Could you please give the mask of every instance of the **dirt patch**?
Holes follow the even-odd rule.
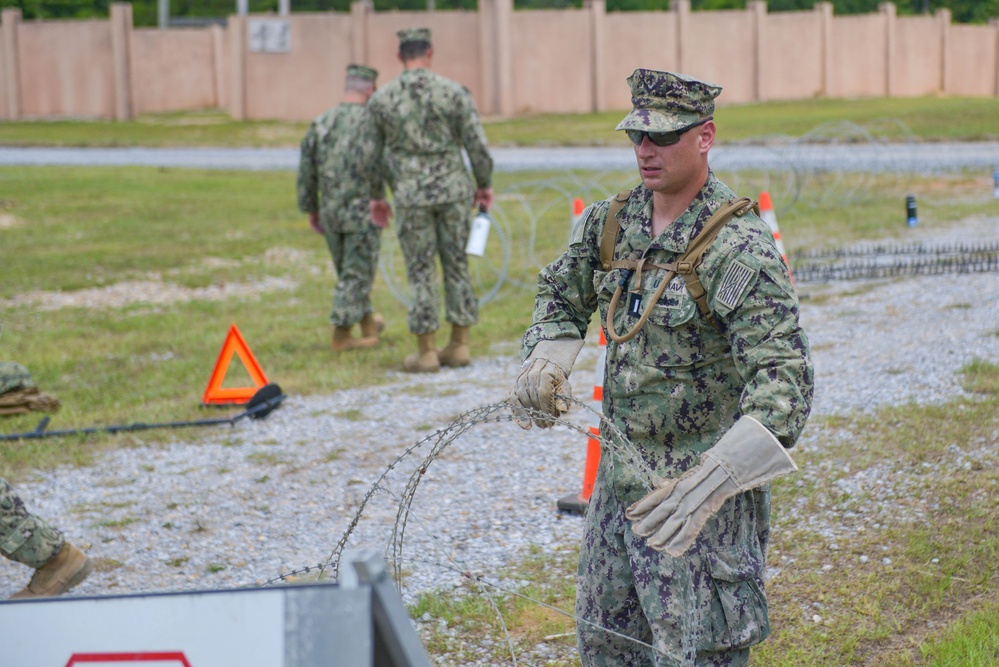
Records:
[[[34,291],[21,294],[0,303],[5,307],[15,307],[28,306],[45,311],[67,308],[95,308],[118,309],[138,304],[157,305],[167,305],[198,300],[218,301],[251,297],[270,291],[295,289],[297,282],[288,278],[268,277],[257,281],[241,283],[229,283],[196,288],[190,288],[160,280],[128,281],[101,287],[66,292],[56,291]]]
[[[22,221],[12,214],[0,212],[0,229],[12,228],[21,225]]]

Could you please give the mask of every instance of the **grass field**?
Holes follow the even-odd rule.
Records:
[[[392,230],[382,240],[386,266],[372,298],[389,323],[380,348],[337,357],[330,354],[327,315],[334,277],[325,246],[294,207],[294,174],[135,168],[0,168],[0,357],[28,365],[37,383],[64,401],[50,429],[211,417],[198,403],[229,325],[236,322],[269,377],[290,394],[323,394],[340,388],[384,382],[414,345],[405,327],[405,282]],[[807,525],[778,514],[771,560],[793,559],[798,566],[777,576],[769,587],[775,633],[752,659],[755,666],[991,667],[999,663],[996,561],[999,556],[999,485],[994,467],[944,469],[937,442],[994,442],[999,428],[999,368],[986,363],[960,370],[981,399],[934,407],[904,406],[862,418],[811,422],[809,432],[837,433],[829,441],[851,444],[803,453],[800,464],[829,473],[804,491],[786,482],[775,484],[775,508],[790,507],[804,496],[806,515],[824,505],[842,508],[867,499],[835,495],[845,463],[856,468],[890,460],[901,473],[918,476],[920,495],[939,499],[925,522],[892,524],[876,534],[860,530],[833,553]],[[566,244],[573,195],[595,200],[636,181],[631,173],[497,174],[497,224],[486,259],[473,266],[480,294],[490,294],[472,338],[473,355],[512,352],[531,315],[534,274]],[[921,228],[940,228],[971,215],[996,215],[989,173],[941,177],[841,175],[836,183],[812,183],[778,216],[788,250],[904,236],[903,200],[908,191],[919,197]],[[908,101],[818,101],[723,108],[728,136],[745,139],[783,132],[802,136],[827,122],[901,128],[878,118],[899,118],[919,140],[999,138],[999,102],[934,98]],[[132,123],[0,123],[0,145],[296,145],[304,124],[233,123],[217,113],[148,117]],[[0,474],[14,481],[29,471],[66,463],[86,465],[105,448],[155,444],[173,434],[149,430],[138,435],[90,436],[0,444]],[[491,123],[486,128],[494,144],[598,143],[620,139],[606,132],[620,113],[575,117],[542,117]],[[571,654],[572,620],[515,596],[500,596],[508,627],[523,647],[546,641]],[[574,553],[534,553],[518,569],[518,577],[531,582],[526,595],[571,610]],[[432,613],[473,636],[500,636],[491,610],[476,602],[440,595],[424,597],[413,614]],[[891,577],[855,565],[860,554],[877,560],[887,544],[895,561]],[[460,664],[458,650],[444,634],[427,643],[443,664]],[[755,196],[768,174],[719,174]],[[32,430],[39,415],[0,420],[0,435]],[[244,381],[236,367],[226,384]],[[509,661],[497,648],[496,663]]]
[[[800,137],[838,131],[859,137],[865,131],[884,141],[999,140],[999,98],[928,97],[924,98],[873,98],[842,100],[821,99],[723,106],[716,111],[720,142],[759,141],[772,136]],[[90,121],[0,122],[0,146],[226,146],[297,147],[307,126],[307,122],[233,121],[222,111],[205,111],[146,115],[128,122]],[[623,110],[590,114],[545,114],[505,120],[485,119],[485,130],[492,146],[561,146],[626,145],[626,139],[613,129],[624,115]]]

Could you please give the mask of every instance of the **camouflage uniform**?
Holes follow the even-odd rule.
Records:
[[[758,419],[787,447],[794,445],[810,410],[813,377],[807,338],[799,326],[797,297],[768,225],[751,212],[729,221],[709,248],[698,271],[717,327],[703,317],[680,276],[673,278],[637,337],[620,344],[608,337],[602,408],[608,419],[628,437],[646,463],[662,478],[675,478],[699,463],[699,455],[714,445],[743,414]],[[707,524],[689,551],[677,559],[649,547],[645,539],[635,535],[623,512],[650,491],[614,451],[604,451],[587,511],[577,579],[577,616],[596,625],[577,624],[582,665],[746,665],[750,647],[762,641],[770,632],[763,577],[769,532],[770,496],[768,485],[730,498]],[[533,322],[524,337],[525,358],[540,340],[584,337],[591,315],[598,310],[603,324],[612,295],[625,269],[604,270],[600,258],[601,237],[609,200],[589,206],[574,229],[568,250],[540,273]],[[660,266],[677,260],[714,211],[736,195],[712,174],[686,211],[653,240],[651,236],[652,194],[643,184],[634,189],[617,217],[620,227],[614,259],[645,257]],[[666,273],[648,269],[642,273],[642,300],[647,301]],[[623,306],[615,312],[615,331],[628,331],[639,318]],[[598,628],[608,628],[655,646],[654,651]]]
[[[383,154],[391,182],[399,243],[405,259],[408,279],[415,295],[407,319],[409,331],[417,335],[431,333],[440,327],[435,261],[439,254],[444,276],[446,320],[462,327],[477,323],[478,306],[471,280],[465,250],[469,232],[470,207],[475,189],[464,165],[461,148],[467,150],[477,188],[490,187],[492,162],[476,108],[468,89],[425,68],[405,69],[398,77],[375,92],[368,104],[368,118],[364,130],[364,162],[370,165]],[[400,39],[405,41],[407,33],[416,31],[400,31]]]
[[[319,211],[319,218],[337,275],[330,321],[335,326],[348,327],[358,322],[367,314],[373,312],[370,295],[377,266],[382,230],[371,222],[369,200],[384,198],[384,186],[379,169],[374,170],[375,178],[370,186],[356,159],[358,136],[365,114],[365,105],[353,103],[344,103],[323,113],[313,121],[301,143],[301,154],[297,184],[299,210],[308,213]],[[372,82],[376,72],[364,67],[371,75]],[[358,76],[348,68],[348,76]]]
[[[64,544],[64,538],[60,531],[26,510],[23,502],[8,482],[0,477],[0,554],[6,557],[36,569],[42,567],[58,553]]]
[[[26,413],[32,410],[51,412],[58,410],[60,406],[60,402],[56,397],[41,391],[34,383],[27,368],[16,362],[0,361],[0,415],[9,415]]]

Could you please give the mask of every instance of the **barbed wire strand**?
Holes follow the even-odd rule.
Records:
[[[298,576],[315,572],[318,579],[328,575],[338,581],[340,561],[350,537],[360,522],[371,499],[378,493],[385,493],[397,502],[397,513],[389,544],[393,577],[398,588],[403,585],[403,562],[425,562],[405,555],[404,548],[406,528],[411,517],[422,524],[412,506],[420,483],[426,475],[432,462],[463,434],[477,424],[514,421],[510,399],[468,410],[445,426],[412,445],[390,462],[365,493],[357,510],[329,556],[324,562],[283,573],[263,583],[264,586],[291,580]],[[658,478],[634,446],[615,425],[590,406],[567,395],[558,395],[559,399],[597,416],[601,424],[601,434],[598,438],[605,451],[612,452],[623,466],[631,471],[650,491],[658,482]],[[490,582],[482,575],[474,575],[470,568],[450,553],[435,534],[427,531],[432,545],[450,565],[437,561],[428,561],[443,569],[448,569],[479,585],[488,585],[551,609],[588,625],[633,641],[654,650],[650,645],[547,604]],[[394,493],[385,485],[385,480],[404,461],[430,443],[431,448],[409,476],[404,492],[400,496]],[[567,427],[587,437],[593,437],[588,428],[567,419],[555,418],[536,410],[523,408],[532,419],[544,420]],[[515,648],[498,603],[483,591],[498,616],[515,663]]]

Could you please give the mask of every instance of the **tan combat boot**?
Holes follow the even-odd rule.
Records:
[[[470,364],[470,354],[468,345],[470,328],[466,326],[452,325],[452,331],[451,338],[447,346],[440,351],[438,355],[441,366],[457,367],[463,367]]]
[[[424,334],[417,335],[418,341],[418,352],[407,356],[404,361],[404,370],[408,372],[418,373],[437,372],[440,368],[440,364],[434,342],[435,332]]]
[[[57,554],[44,565],[36,570],[27,587],[11,596],[12,599],[43,597],[60,595],[83,581],[90,573],[92,569],[92,564],[88,556],[71,544],[66,542]]]
[[[378,336],[385,327],[385,320],[380,314],[374,313],[369,313],[364,316],[360,322],[361,337],[357,342],[357,347],[373,347],[377,345],[378,341]]]
[[[345,351],[353,348],[355,341],[352,335],[352,327],[348,326],[346,327],[334,325],[333,330],[331,349],[336,352]]]

